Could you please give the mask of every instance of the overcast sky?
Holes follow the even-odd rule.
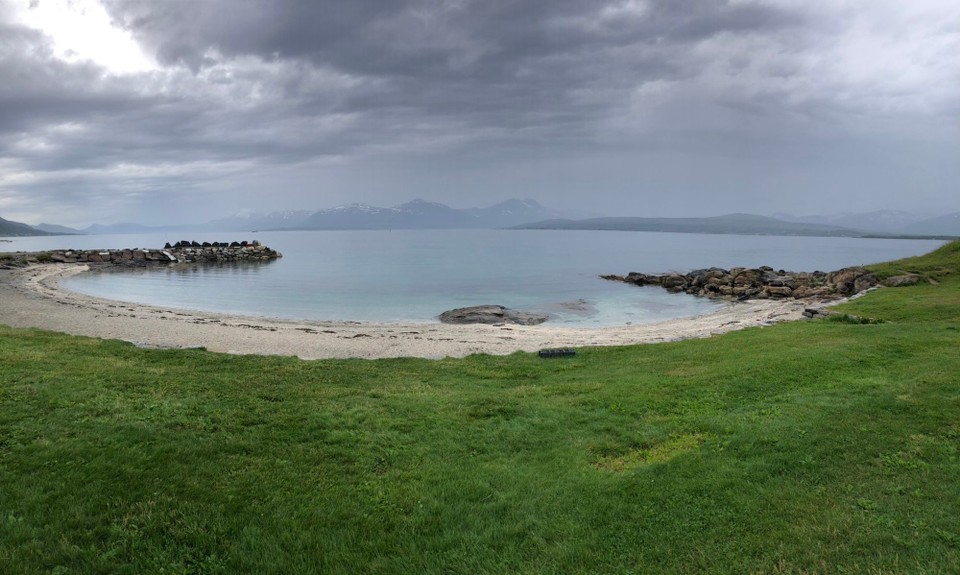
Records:
[[[418,197],[459,207],[485,206],[512,197],[532,197],[551,207],[636,216],[716,215],[733,212],[810,214],[891,209],[934,215],[960,209],[960,1],[944,0],[0,0],[0,217],[36,224],[42,221],[77,226],[125,221],[153,224],[200,221],[245,211],[322,208],[355,201],[390,206]]]

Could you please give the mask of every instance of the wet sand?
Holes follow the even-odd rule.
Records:
[[[478,353],[502,355],[520,351],[536,351],[544,348],[625,345],[707,337],[729,331],[800,319],[809,302],[801,300],[757,300],[730,304],[710,314],[656,323],[596,328],[503,325],[387,324],[352,322],[294,321],[174,309],[95,298],[67,290],[59,285],[63,278],[89,270],[88,266],[73,264],[43,264],[15,270],[0,270],[0,323],[14,327],[34,327],[77,335],[129,341],[143,347],[164,348],[203,347],[211,351],[241,354],[289,355],[305,359],[421,357],[426,358],[461,357]]]

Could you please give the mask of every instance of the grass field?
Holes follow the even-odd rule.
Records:
[[[884,321],[863,325],[823,320],[791,323],[678,343],[578,350],[576,358],[541,359],[534,354],[442,360],[318,361],[214,354],[199,350],[140,350],[129,344],[0,327],[0,573],[869,573],[960,573],[960,241],[927,256],[874,267],[883,276],[911,270],[937,282],[877,291],[844,306],[847,313]]]

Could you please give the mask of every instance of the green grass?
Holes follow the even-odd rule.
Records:
[[[948,275],[958,273],[957,262],[960,258],[960,240],[955,240],[944,245],[940,248],[926,255],[901,259],[867,266],[878,277],[883,278],[911,273],[917,274],[927,279],[938,279]]]
[[[880,290],[847,305],[843,311],[884,323],[800,322],[678,343],[578,350],[576,358],[541,359],[534,354],[442,360],[320,361],[215,354],[197,350],[140,350],[129,344],[0,327],[0,573],[960,573],[960,273],[960,250],[935,262],[939,284]],[[927,270],[921,258],[909,264]]]

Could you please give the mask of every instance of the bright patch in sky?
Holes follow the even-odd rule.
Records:
[[[54,52],[57,57],[69,62],[89,60],[114,73],[133,73],[157,68],[156,63],[144,53],[129,32],[113,26],[105,9],[97,0],[36,0],[30,3],[24,2],[24,8],[16,15],[21,23],[44,33],[52,39]]]

